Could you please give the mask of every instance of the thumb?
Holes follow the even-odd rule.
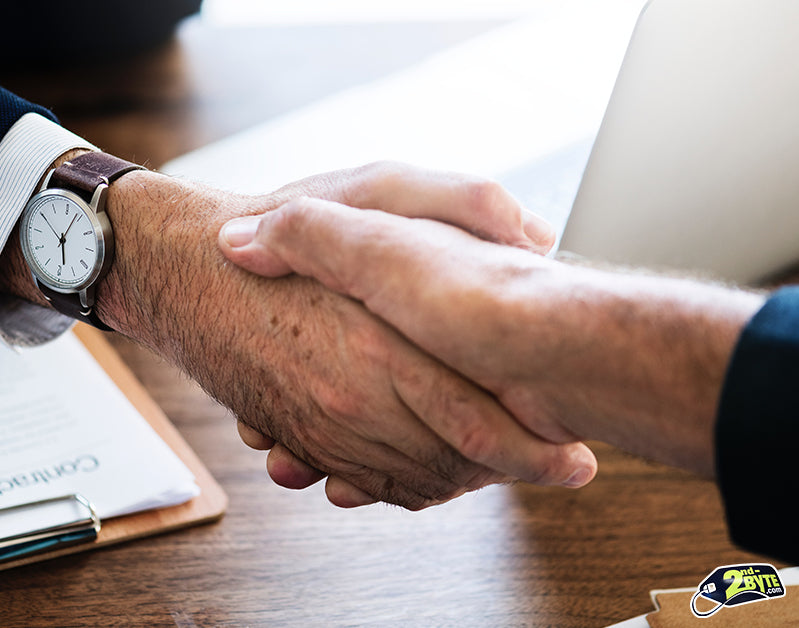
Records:
[[[355,209],[329,201],[302,197],[291,200],[277,209],[261,215],[234,219],[223,225],[219,235],[219,246],[228,259],[242,268],[265,277],[275,278],[293,273],[314,278],[330,289],[361,300],[369,293],[372,281],[380,282],[380,275],[364,274],[364,260],[369,259],[370,249],[375,239],[369,236],[375,228],[386,234],[383,241],[394,240],[397,236],[382,223],[386,221],[411,221],[378,211]],[[392,268],[398,261],[391,259],[383,263]],[[375,271],[378,262],[373,261],[368,267]]]
[[[219,233],[218,242],[220,248],[224,255],[232,262],[246,270],[268,277],[279,277],[292,273],[293,269],[278,255],[267,246],[262,225],[268,214],[260,216],[246,216],[233,219],[224,224]]]

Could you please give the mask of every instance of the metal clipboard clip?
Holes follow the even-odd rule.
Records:
[[[92,542],[96,540],[101,528],[101,522],[92,503],[80,494],[71,494],[0,509],[0,563],[25,557],[42,552],[53,551],[65,546]]]

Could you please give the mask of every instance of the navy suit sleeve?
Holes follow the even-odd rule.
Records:
[[[799,287],[783,288],[772,295],[744,329],[730,363],[722,393],[716,427],[716,455],[717,474],[732,540],[744,549],[792,564],[799,564],[799,534],[794,526],[794,504],[799,486],[799,328]]]
[[[32,112],[40,114],[57,123],[58,121],[55,116],[47,109],[29,102],[0,87],[0,139],[2,139],[15,122],[26,113]]]

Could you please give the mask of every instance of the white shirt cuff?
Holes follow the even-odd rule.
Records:
[[[0,251],[4,248],[28,200],[33,194],[38,183],[55,160],[68,151],[77,148],[96,149],[93,145],[55,123],[36,113],[27,113],[18,120],[0,141]],[[43,343],[68,329],[74,321],[49,309],[34,305],[20,299],[3,297],[0,301],[0,344],[26,346]]]

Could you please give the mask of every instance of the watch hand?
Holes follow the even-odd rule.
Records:
[[[68,233],[75,221],[78,216],[79,215],[75,214],[68,227],[66,231],[62,233],[59,239],[59,245],[62,251],[62,265],[65,265],[65,250],[66,234]]]
[[[66,231],[62,234],[62,238],[65,238],[66,234],[68,233],[75,221],[78,216],[78,214],[75,214]]]
[[[61,238],[49,222],[45,215],[42,213],[40,214],[48,226],[59,239],[60,240]]]

